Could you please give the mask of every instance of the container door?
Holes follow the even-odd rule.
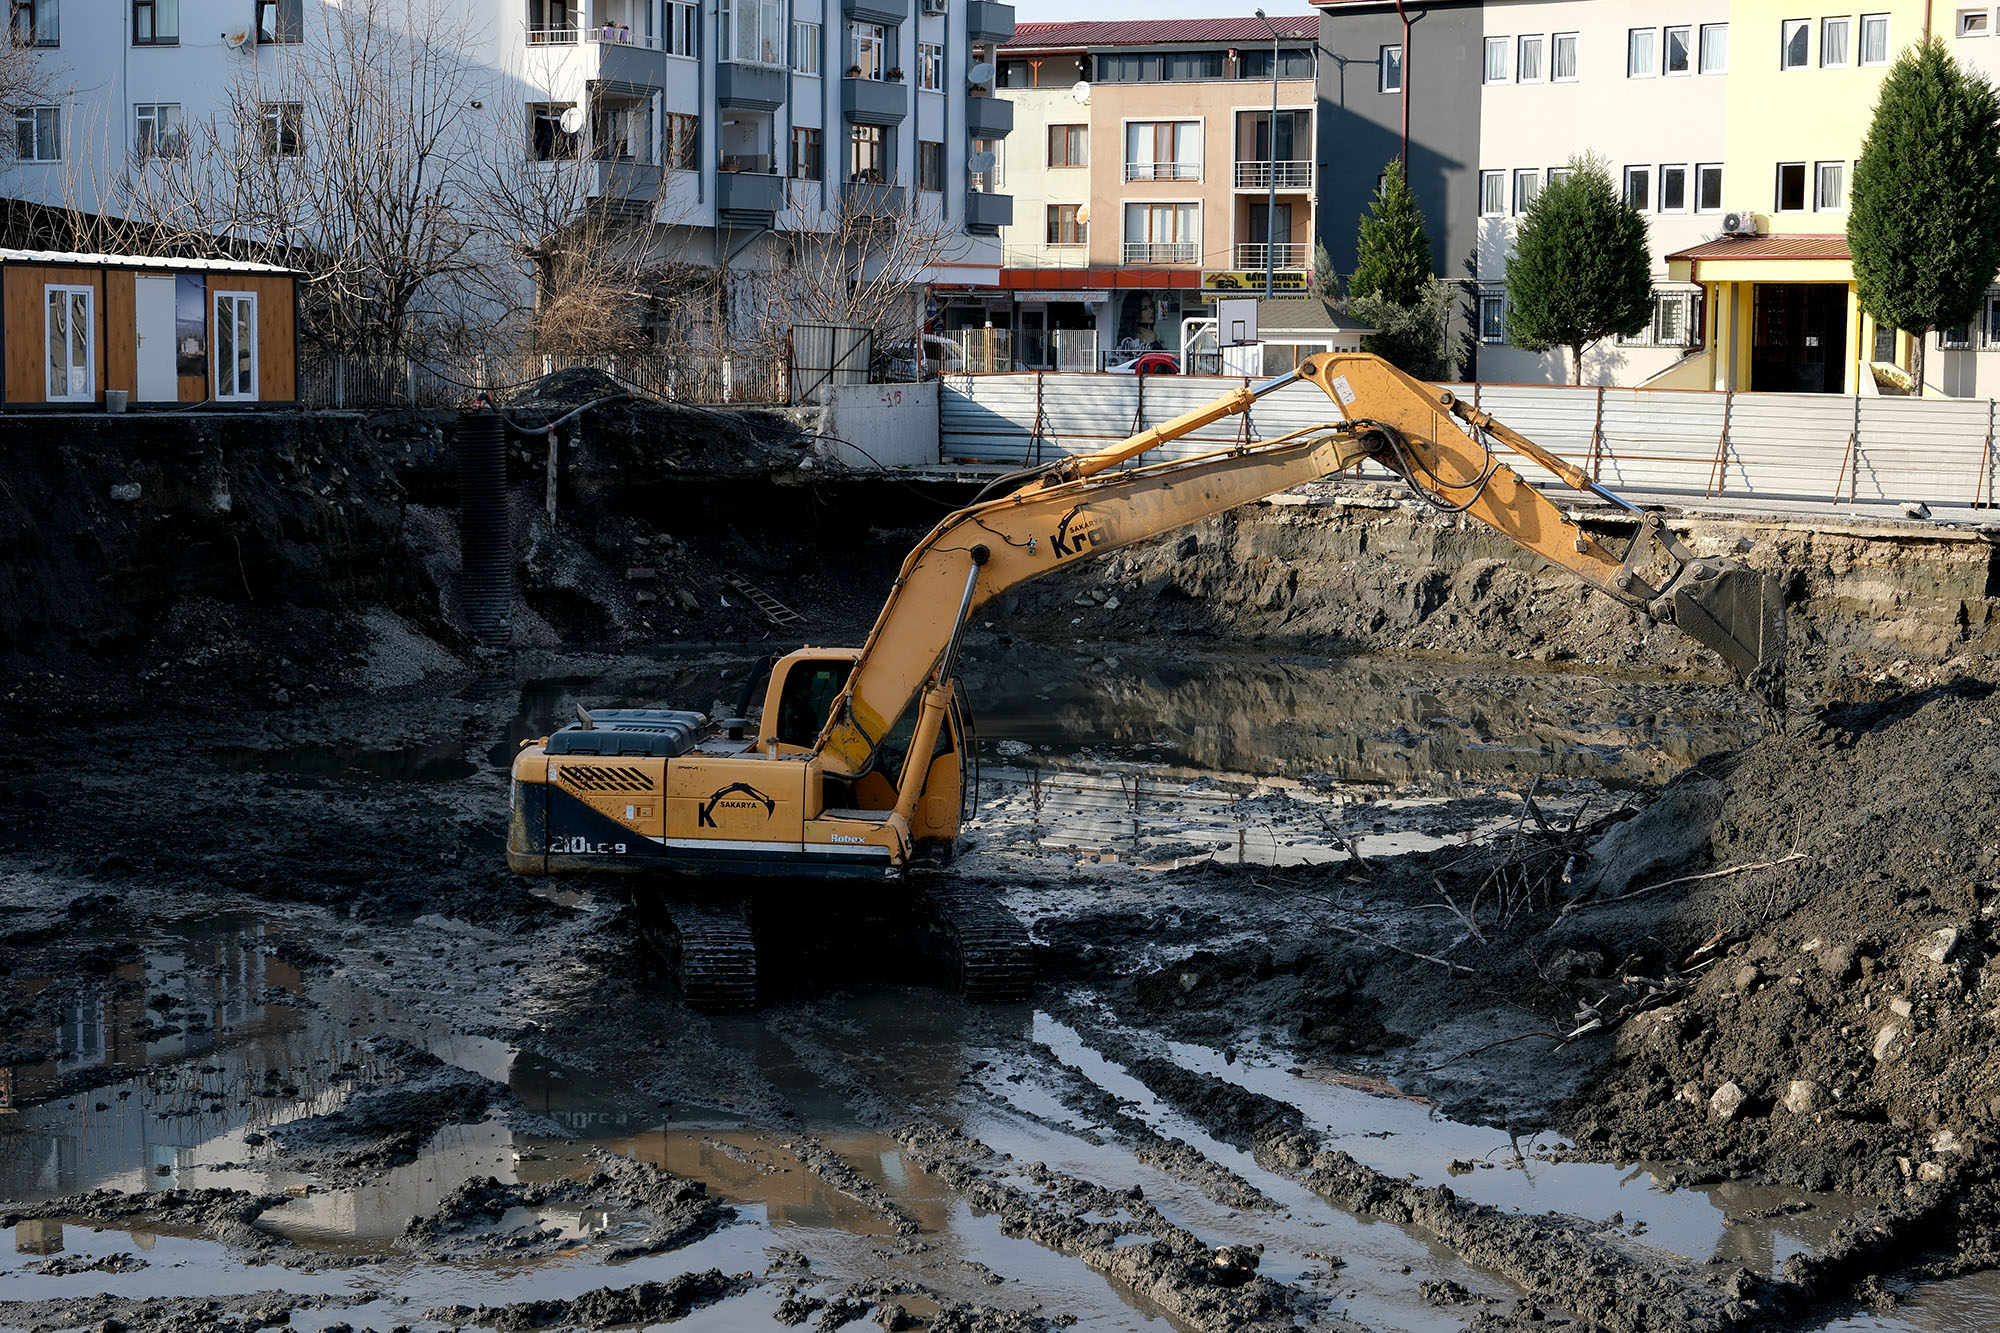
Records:
[[[137,364],[136,399],[143,402],[174,402],[178,397],[175,308],[176,280],[173,276],[138,276],[135,280],[135,305],[137,344]]]

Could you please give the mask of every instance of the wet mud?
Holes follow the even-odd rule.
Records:
[[[266,714],[187,712],[167,731],[143,714],[9,735],[16,762],[0,786],[0,1225],[0,1327],[674,1328],[1527,1329],[1947,1328],[1984,1299],[1994,1237],[1995,875],[1987,824],[2000,708],[1975,681],[1800,713],[1781,737],[1720,686],[1376,659],[1160,657],[1109,643],[1037,670],[983,630],[971,673],[982,729],[980,805],[953,877],[997,890],[1034,931],[1039,983],[1028,1006],[970,1007],[945,990],[901,933],[874,925],[771,930],[773,989],[754,1014],[690,1015],[648,941],[649,908],[617,883],[527,884],[500,868],[508,755],[575,706],[731,700],[754,648],[642,658],[561,657]]]

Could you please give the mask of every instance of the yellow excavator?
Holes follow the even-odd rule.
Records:
[[[804,647],[774,662],[758,721],[663,710],[579,710],[579,722],[522,747],[514,761],[508,863],[521,875],[661,869],[740,883],[744,877],[885,876],[951,853],[967,793],[966,720],[954,669],[965,627],[975,610],[1019,584],[1367,461],[1391,470],[1432,506],[1478,519],[1607,595],[1675,625],[1720,655],[1746,687],[1775,709],[1783,709],[1786,619],[1776,581],[1728,558],[1695,556],[1664,523],[1444,388],[1415,380],[1372,354],[1334,353],[1309,357],[1293,373],[1237,389],[1200,408],[1106,448],[1006,476],[940,523],[910,554],[861,648]],[[721,1009],[755,1002],[755,946],[740,894],[731,889],[719,903],[676,899],[670,906],[684,995],[690,1003]],[[975,998],[1006,999],[1024,993],[1030,978],[1025,932],[993,900],[942,888],[930,894],[964,986]],[[1151,465],[1120,466],[1303,379],[1324,390],[1338,419],[1272,439]],[[1637,527],[1621,551],[1610,549],[1500,459],[1496,444],[1534,461],[1569,485],[1628,510]]]

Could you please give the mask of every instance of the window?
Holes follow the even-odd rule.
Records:
[[[1570,167],[1558,167],[1547,170],[1547,184],[1556,185],[1568,179],[1575,174],[1575,169]]]
[[[262,152],[268,156],[297,156],[302,153],[303,121],[304,108],[302,103],[262,103],[259,110],[261,145]]]
[[[1128,204],[1124,207],[1125,232],[1123,255],[1126,263],[1198,263],[1201,257],[1199,205],[1194,203]]]
[[[1699,69],[1702,74],[1726,73],[1728,61],[1728,23],[1701,25],[1699,37]]]
[[[257,396],[257,337],[256,296],[253,292],[220,292],[214,293],[215,363],[214,397],[218,400],[256,401]]]
[[[1505,83],[1508,78],[1508,66],[1510,39],[1503,37],[1488,37],[1484,45],[1484,70],[1483,81],[1488,84]]]
[[[1505,341],[1505,300],[1502,294],[1482,294],[1479,299],[1480,338],[1483,343],[1498,344]]]
[[[1972,332],[1970,323],[1947,329],[1939,329],[1938,334],[1938,344],[1941,349],[1950,350],[1959,350],[1970,349],[1972,342]]]
[[[1126,124],[1125,180],[1200,180],[1202,171],[1202,146],[1201,123],[1197,121],[1134,121]]]
[[[1517,216],[1526,214],[1539,190],[1540,182],[1540,174],[1538,169],[1522,169],[1514,172],[1514,190],[1513,211]]]
[[[1079,123],[1048,126],[1048,141],[1047,164],[1050,168],[1088,166],[1088,126]]]
[[[1379,90],[1384,93],[1400,93],[1403,88],[1403,50],[1401,45],[1381,46],[1379,53]]]
[[[853,182],[880,184],[889,182],[893,174],[888,147],[888,133],[885,127],[862,125],[851,126],[850,140],[849,179]]]
[[[1497,170],[1489,170],[1480,173],[1480,216],[1491,217],[1505,216],[1507,212],[1507,193],[1506,172]]]
[[[1080,204],[1053,204],[1047,206],[1047,244],[1051,246],[1081,246],[1086,244],[1087,235],[1086,224],[1079,219]]]
[[[587,104],[589,109],[591,154],[595,160],[652,163],[654,147],[651,100],[608,95],[599,89]],[[689,169],[694,169],[693,150],[689,147]],[[767,125],[765,143],[769,142]]]
[[[1989,348],[2000,346],[2000,295],[1989,293],[1985,305],[1985,318],[1982,331],[1982,340],[1984,345]]]
[[[854,21],[849,24],[850,63],[848,72],[849,76],[879,81],[884,79],[889,65],[887,55],[887,28],[881,24]]]
[[[1844,207],[1844,187],[1845,163],[1840,161],[1820,162],[1815,165],[1815,185],[1814,208],[1819,211],[1834,211]]]
[[[1990,12],[1980,8],[1979,10],[1961,10],[1958,15],[1958,36],[1963,37],[1986,36],[1990,29]]]
[[[668,54],[696,58],[699,54],[700,11],[697,5],[679,0],[668,0],[666,15],[666,50]]]
[[[944,146],[942,142],[928,141],[918,141],[918,189],[939,192],[943,190],[944,165]]]
[[[1662,212],[1684,212],[1688,210],[1688,168],[1685,164],[1660,166],[1658,182],[1658,209]]]
[[[45,287],[45,338],[46,400],[52,402],[89,402],[96,398],[92,312],[93,290],[86,286],[50,285]]]
[[[1777,211],[1803,211],[1806,207],[1806,166],[1803,162],[1795,163],[1780,163],[1777,167],[1777,182],[1775,207]]]
[[[822,36],[821,24],[817,22],[795,21],[792,26],[792,67],[799,75],[818,76],[821,71],[820,55]]]
[[[1164,57],[1165,78],[1172,81],[1207,80],[1221,79],[1223,71],[1223,57],[1220,51],[1204,52],[1180,52],[1170,53]],[[1265,78],[1269,77],[1269,53],[1265,52]]]
[[[1696,189],[1695,212],[1716,212],[1722,209],[1723,168],[1721,164],[1701,164],[1696,166]]]
[[[1578,77],[1578,33],[1558,33],[1552,35],[1553,51],[1553,80],[1558,81],[1575,81]]]
[[[1692,72],[1692,28],[1684,26],[1664,29],[1664,72],[1668,75],[1685,75]]]
[[[1781,69],[1805,68],[1809,65],[1811,21],[1801,20],[1784,20],[1781,29]],[[1826,39],[1823,34],[1823,52]],[[1823,55],[1822,64],[1827,63]]]
[[[792,148],[791,177],[799,180],[818,181],[822,179],[822,131],[815,127],[794,127],[792,131]]]
[[[1623,200],[1627,207],[1640,211],[1645,211],[1651,207],[1650,195],[1651,175],[1650,168],[1642,166],[1627,166],[1623,174]]]
[[[1002,139],[974,139],[971,144],[974,157],[984,154],[990,155],[993,165],[984,171],[972,174],[970,187],[974,192],[997,193],[1005,188],[1005,155],[1006,141]]]
[[[1653,341],[1660,346],[1683,347],[1691,344],[1692,311],[1694,299],[1691,293],[1669,293],[1658,296],[1653,331]]]
[[[20,46],[54,47],[59,45],[59,0],[13,0],[12,9],[14,40]]]
[[[1129,54],[1108,54],[1095,57],[1096,82],[1126,82],[1157,81],[1159,77],[1159,58],[1155,55]]]
[[[304,41],[303,0],[257,0],[256,12],[257,41],[261,44],[296,43]]]
[[[1540,35],[1530,35],[1519,38],[1516,72],[1517,80],[1521,82],[1540,82],[1544,77],[1543,59],[1544,53],[1544,38]]]
[[[664,165],[667,170],[696,171],[698,167],[699,119],[695,114],[670,113],[666,116],[665,131],[666,153]]]
[[[919,89],[926,91],[942,91],[944,84],[944,49],[941,43],[919,42],[918,47]]]
[[[1859,61],[1861,65],[1881,65],[1889,62],[1889,16],[1885,14],[1863,14],[1860,21],[1860,40]]]
[[[177,158],[185,156],[186,147],[181,104],[136,104],[134,108],[135,121],[134,154],[141,162],[157,158]]]
[[[717,16],[722,57],[733,62],[783,66],[786,36],[784,0],[720,0]]]
[[[562,118],[576,109],[576,103],[530,103],[528,107],[529,129],[529,148],[531,160],[544,161],[574,158],[579,155],[580,134],[564,129]]]
[[[1896,360],[1897,330],[1877,324],[1874,331],[1872,360],[1876,362],[1892,363]]]
[[[133,44],[138,45],[178,45],[178,0],[133,0]]]
[[[1849,64],[1849,43],[1851,19],[1844,17],[1824,18],[1821,28],[1820,63],[1822,67],[1841,67]],[[1802,66],[1805,62],[1802,54],[1798,64]]]
[[[19,160],[52,162],[61,160],[60,142],[61,112],[59,107],[52,106],[20,107],[15,112],[16,155]]]
[[[1656,31],[1650,28],[1628,30],[1628,78],[1651,77],[1657,72]]]

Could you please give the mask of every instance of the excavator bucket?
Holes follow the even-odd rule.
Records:
[[[1695,563],[1671,593],[1673,617],[1678,627],[1725,659],[1747,689],[1780,714],[1785,704],[1787,620],[1781,591],[1775,579],[1732,561],[1711,559]]]

